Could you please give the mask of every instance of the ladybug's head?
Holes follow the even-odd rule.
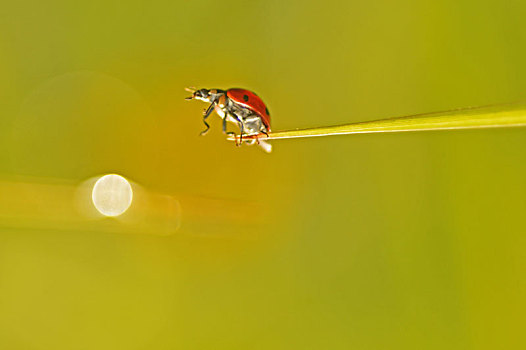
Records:
[[[211,102],[210,99],[210,91],[207,89],[201,89],[197,90],[189,88],[185,89],[190,92],[192,92],[192,96],[186,98],[186,100],[191,100],[196,99],[201,100],[207,102]]]
[[[208,90],[210,89],[199,89],[199,90],[192,88],[186,88],[187,91],[192,92],[192,96],[186,98],[186,100],[191,100],[195,99],[210,103],[216,101],[219,97],[225,93],[223,90],[214,89]]]

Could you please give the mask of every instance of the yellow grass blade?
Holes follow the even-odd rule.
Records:
[[[347,124],[344,125],[282,131],[270,133],[268,138],[264,136],[258,136],[262,139],[268,140],[325,136],[336,135],[370,133],[404,132],[413,131],[440,130],[485,128],[526,126],[526,103],[499,105],[461,109],[402,117],[372,121]],[[236,141],[236,137],[230,136],[227,140]],[[243,137],[244,141],[255,137]]]

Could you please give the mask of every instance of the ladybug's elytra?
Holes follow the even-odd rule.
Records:
[[[271,130],[270,125],[270,115],[268,109],[262,100],[254,93],[248,90],[236,88],[226,90],[214,89],[199,89],[199,90],[187,88],[187,91],[192,92],[192,96],[185,98],[188,100],[198,99],[211,104],[204,112],[203,121],[206,126],[205,130],[201,132],[201,135],[206,134],[210,127],[206,120],[214,110],[223,120],[222,126],[224,134],[231,135],[236,135],[232,132],[227,132],[226,122],[230,122],[239,126],[240,131],[239,142],[243,142],[243,136],[256,136],[256,138],[245,142],[252,144],[256,142],[266,151],[270,153],[271,149],[270,144],[258,139],[257,135],[263,134],[267,136]]]

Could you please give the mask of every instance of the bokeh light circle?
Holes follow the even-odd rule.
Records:
[[[98,179],[93,187],[92,194],[92,201],[97,210],[103,215],[113,217],[123,214],[131,205],[133,197],[133,192],[130,183],[122,176],[115,174],[107,174]]]

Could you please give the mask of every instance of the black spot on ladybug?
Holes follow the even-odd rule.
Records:
[[[243,98],[246,103],[249,99],[249,96],[247,95],[243,95]]]
[[[269,111],[268,108],[265,108],[265,111],[267,115],[269,115]]]

